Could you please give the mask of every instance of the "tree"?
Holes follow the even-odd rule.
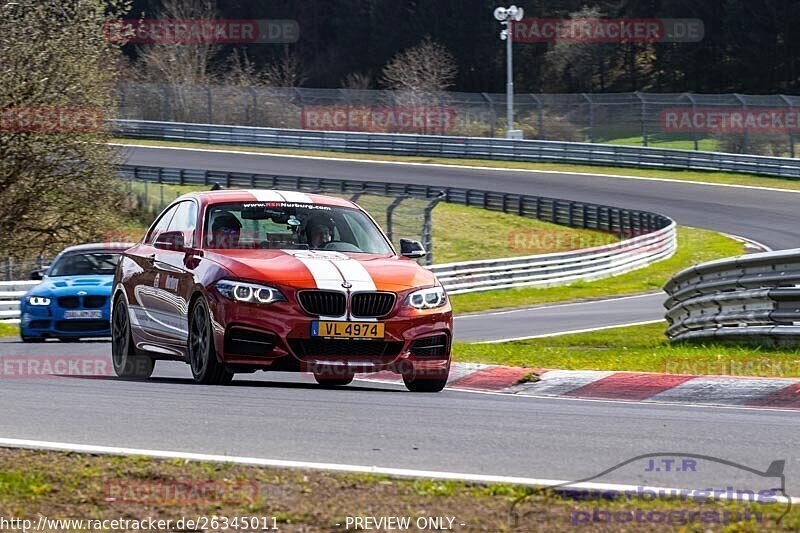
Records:
[[[301,86],[306,79],[307,75],[301,60],[297,55],[291,54],[286,49],[283,55],[277,60],[267,65],[261,74],[266,84],[272,87],[288,88]]]
[[[422,42],[415,46],[398,54],[384,67],[382,75],[382,84],[388,89],[413,92],[431,92],[442,91],[452,86],[457,73],[457,69],[454,57],[444,46],[431,40],[430,37],[425,37]]]
[[[592,92],[596,88],[602,91],[606,90],[609,80],[609,67],[618,44],[583,41],[557,41],[547,51],[544,58],[545,67],[542,78],[548,82],[545,86],[545,90],[553,90],[573,92]],[[600,19],[605,15],[596,7],[584,7],[578,11],[570,13],[569,19]]]
[[[369,74],[358,72],[350,73],[341,81],[342,88],[357,90],[369,90],[372,84],[372,78]]]
[[[174,42],[166,39],[164,42],[155,42],[139,47],[137,68],[140,76],[144,81],[166,82],[170,84],[203,84],[212,80],[211,62],[219,51],[219,45],[205,42]],[[157,11],[153,18],[160,20],[178,21],[195,20],[213,20],[218,18],[216,6],[212,0],[163,0],[161,9]]]
[[[196,86],[208,84],[214,80],[212,63],[218,55],[221,48],[218,44],[200,41],[181,42],[175,39],[165,39],[164,41],[138,46],[138,58],[136,65],[138,80],[165,85],[161,96],[168,99],[168,107],[174,120],[191,122],[205,119],[205,115],[199,116],[197,112],[201,109],[208,113],[204,94],[197,92]],[[162,0],[162,5],[153,18],[164,21],[214,20],[219,17],[214,0]]]
[[[105,144],[110,135],[102,120],[112,118],[116,108],[113,91],[119,60],[118,47],[105,39],[103,31],[106,21],[121,14],[127,6],[116,0],[65,0],[58,2],[43,2],[36,0],[0,0],[0,153],[0,254],[26,258],[71,244],[101,239],[117,216],[123,201],[116,178],[114,149]]]

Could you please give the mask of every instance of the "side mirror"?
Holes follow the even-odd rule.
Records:
[[[183,231],[168,231],[159,234],[154,244],[155,248],[182,252],[186,252],[187,250],[184,240]]]
[[[401,238],[400,241],[400,255],[406,257],[414,259],[424,257],[427,253],[422,244],[418,241]]]
[[[46,270],[46,269],[42,268],[44,269],[39,269],[31,271],[29,274],[29,279],[32,280],[41,280],[44,278],[44,274]]]

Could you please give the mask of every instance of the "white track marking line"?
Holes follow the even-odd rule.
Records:
[[[479,312],[455,316],[454,319],[466,319],[476,317],[494,316],[515,313],[557,308],[610,302],[649,297],[659,295],[663,295],[665,299],[667,294],[660,291],[643,294],[610,298],[606,299],[588,300],[574,302],[545,305],[486,312]]]
[[[176,459],[284,468],[290,468],[384,475],[400,477],[443,479],[468,482],[497,483],[537,486],[557,486],[565,488],[602,490],[618,492],[644,490],[680,491],[679,488],[591,482],[575,483],[571,481],[523,477],[422,470],[334,463],[324,463],[237,456],[105,446],[6,438],[0,438],[0,447],[61,451],[106,455],[141,456],[164,459]],[[800,502],[798,498],[791,498],[776,497],[779,503]]]
[[[774,250],[767,245],[755,240],[737,235],[721,232],[720,233],[724,236],[737,240],[741,241],[757,248],[761,248],[765,252],[770,252]]]
[[[206,152],[214,152],[228,154],[236,154],[280,158],[290,158],[329,161],[341,161],[355,163],[417,166],[439,168],[463,168],[473,170],[495,171],[502,172],[517,172],[537,174],[548,174],[577,175],[659,182],[745,189],[749,189],[800,194],[800,190],[787,189],[771,187],[717,183],[699,181],[612,174],[550,170],[520,169],[451,164],[392,161],[374,159],[360,159],[299,155],[217,149],[159,146],[142,144],[112,143],[107,143],[108,145],[121,147]],[[409,156],[413,157],[428,157],[426,156]],[[578,165],[578,163],[566,163]]]
[[[652,324],[664,322],[664,319],[660,319],[656,320],[653,320],[611,325],[574,330],[555,332],[551,333],[528,336],[509,338],[494,340],[473,342],[469,344],[490,344],[524,340],[532,339],[553,337],[571,334],[576,334],[604,330],[626,327]]]

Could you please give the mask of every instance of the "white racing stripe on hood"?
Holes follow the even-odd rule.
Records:
[[[298,250],[284,249],[283,252],[291,255],[304,264],[308,269],[314,278],[317,288],[325,290],[334,290],[342,292],[344,290],[342,286],[343,280],[339,271],[330,259],[336,260],[324,253],[310,250]]]
[[[339,252],[331,251],[301,250],[282,250],[291,255],[303,263],[314,277],[317,288],[327,290],[344,291],[342,283],[346,281],[351,285],[350,292],[373,291],[377,289],[371,276],[361,263]],[[375,320],[373,319],[358,319],[362,320]]]
[[[284,197],[287,202],[294,203],[313,203],[310,197],[306,194],[301,192],[289,191],[281,191],[280,194]]]
[[[336,254],[335,266],[340,270],[344,279],[352,285],[351,292],[371,291],[375,291],[376,287],[374,281],[371,276],[365,268],[360,262],[345,255],[339,252],[326,252],[332,254]]]
[[[316,287],[322,290],[330,290],[340,292],[344,292],[342,276],[332,262],[326,259],[322,253],[309,250],[298,250],[284,249],[283,252],[293,256],[302,263],[310,272],[315,281]],[[320,319],[339,319],[343,317],[320,316]]]
[[[263,189],[248,189],[247,192],[255,197],[257,202],[283,202],[283,197],[275,191],[271,190]]]

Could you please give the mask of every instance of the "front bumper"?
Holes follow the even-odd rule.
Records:
[[[452,338],[452,314],[449,304],[439,309],[422,311],[406,308],[397,308],[386,318],[378,320],[384,324],[385,334],[383,340],[329,340],[311,336],[311,323],[320,318],[304,313],[295,302],[293,295],[287,295],[289,301],[263,306],[237,303],[211,293],[210,304],[214,320],[215,346],[225,363],[234,366],[290,371],[313,371],[322,369],[349,372],[376,372],[386,370],[399,373],[410,371],[446,372],[449,367]]]
[[[25,337],[36,338],[46,338],[50,337],[65,338],[105,337],[111,335],[109,308],[93,309],[100,312],[99,318],[81,319],[68,319],[65,314],[66,310],[52,304],[48,306],[32,306],[25,304],[20,306],[20,334]]]

